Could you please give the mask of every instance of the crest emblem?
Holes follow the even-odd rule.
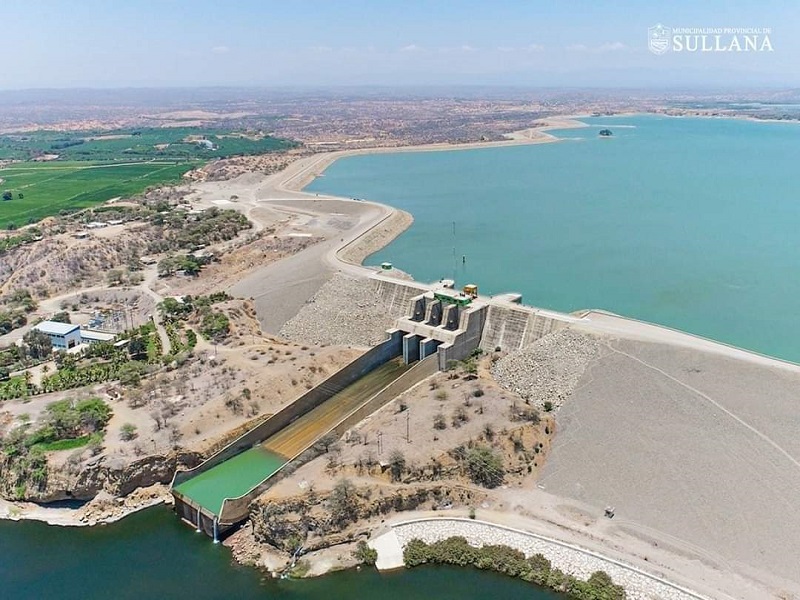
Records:
[[[659,23],[655,26],[648,28],[648,49],[653,53],[657,55],[662,55],[670,49],[671,45],[671,29]]]

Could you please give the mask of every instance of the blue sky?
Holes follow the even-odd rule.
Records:
[[[0,89],[51,87],[189,86],[201,85],[359,85],[494,84],[528,86],[681,86],[723,86],[800,85],[800,15],[796,1],[769,2],[745,1],[572,1],[398,1],[140,0],[2,0],[4,59],[0,74]],[[671,27],[770,27],[774,52],[755,53],[653,54],[647,50],[647,28],[658,23]]]

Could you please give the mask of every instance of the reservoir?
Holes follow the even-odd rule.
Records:
[[[677,118],[639,115],[582,119],[589,127],[554,132],[563,142],[466,150],[365,155],[339,159],[305,190],[378,201],[409,211],[416,218],[410,229],[366,262],[375,266],[386,260],[424,282],[453,277],[461,284],[477,283],[482,293],[520,292],[527,304],[564,311],[597,308],[675,328],[792,361],[800,361],[800,319],[796,315],[800,294],[800,200],[800,172],[795,165],[800,152],[800,127],[795,123],[764,123],[730,119]],[[604,127],[613,131],[611,138],[597,135]]]

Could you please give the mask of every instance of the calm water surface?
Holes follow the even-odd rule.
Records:
[[[350,157],[337,161],[306,190],[381,201],[408,210],[416,217],[413,226],[388,247],[368,259],[369,265],[389,261],[423,281],[455,276],[459,283],[476,283],[484,293],[521,292],[526,303],[566,311],[595,307],[670,326],[782,358],[800,361],[800,275],[800,167],[800,126],[790,123],[756,123],[738,120],[638,116],[584,119],[591,127],[557,132],[567,140],[552,144],[444,152],[382,154]],[[611,128],[615,136],[607,140],[596,135],[601,127]]]
[[[199,600],[229,599],[234,600],[326,600],[343,599],[388,600],[419,599],[461,600],[487,598],[506,600],[521,598],[533,600],[555,600],[563,597],[536,588],[523,582],[484,572],[450,568],[423,568],[382,575],[371,569],[333,574],[319,579],[299,581],[276,581],[264,578],[254,569],[233,565],[228,550],[180,523],[175,515],[163,506],[133,515],[114,525],[91,528],[57,528],[38,523],[0,521],[0,598],[20,600],[105,600],[110,598],[137,600],[153,598]]]

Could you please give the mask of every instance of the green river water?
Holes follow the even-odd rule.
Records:
[[[312,580],[278,581],[263,577],[257,570],[232,564],[230,551],[184,525],[164,506],[137,513],[113,525],[90,528],[60,528],[34,522],[0,522],[0,597],[4,600],[141,600],[150,598],[200,600],[333,600],[353,598],[383,600],[427,599],[450,600],[482,599],[507,600],[522,598],[533,600],[553,600],[562,597],[522,582],[490,573],[463,569],[430,567],[379,575],[374,569],[343,572]]]

